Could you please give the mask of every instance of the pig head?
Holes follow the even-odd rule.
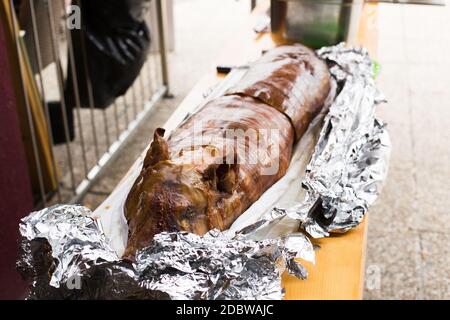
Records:
[[[124,257],[132,259],[138,249],[149,245],[154,235],[164,231],[186,231],[202,235],[211,229],[216,228],[223,229],[225,226],[222,218],[224,214],[217,204],[223,199],[231,196],[236,186],[237,174],[237,164],[203,164],[181,163],[171,158],[168,145],[164,137],[164,129],[157,129],[154,134],[154,138],[144,160],[142,170],[135,182],[127,198],[125,205],[125,215],[129,228],[128,242]]]

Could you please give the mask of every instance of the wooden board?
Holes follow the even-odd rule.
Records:
[[[367,216],[360,226],[346,234],[313,241],[321,248],[316,251],[316,265],[306,264],[309,274],[308,280],[299,280],[287,274],[283,275],[283,286],[286,290],[285,298],[298,300],[309,299],[362,299],[364,276],[364,264],[367,228]],[[205,93],[218,84],[224,76],[216,73],[215,68],[218,65],[236,66],[243,65],[260,57],[262,52],[275,46],[269,33],[257,35],[253,32],[253,27],[261,14],[267,10],[269,2],[262,2],[254,11],[247,22],[241,28],[242,32],[236,35],[232,43],[224,49],[222,53],[215,63],[211,65],[210,72],[202,78],[187,96],[166,123],[164,128],[169,131],[173,129],[192,111],[204,100]],[[377,37],[376,30],[376,4],[365,4],[355,45],[362,45],[368,48],[373,56],[376,52],[376,41]],[[101,206],[108,206],[108,200]],[[368,25],[372,30],[365,30]],[[370,24],[366,23],[370,20]]]
[[[364,221],[355,229],[343,235],[336,236],[312,241],[320,247],[316,252],[316,264],[304,263],[308,270],[309,275],[307,280],[300,280],[287,274],[283,274],[283,285],[286,291],[285,299],[292,300],[317,300],[362,299],[363,286],[364,282],[365,256],[367,228],[367,216]]]

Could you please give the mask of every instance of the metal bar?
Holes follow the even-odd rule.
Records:
[[[127,129],[129,126],[129,122],[128,111],[128,107],[127,102],[126,95],[125,93],[122,97],[123,104],[124,108],[124,112],[126,127]]]
[[[85,177],[88,173],[88,167],[86,155],[86,150],[85,146],[83,128],[81,119],[80,108],[81,110],[80,94],[78,84],[78,77],[76,69],[76,64],[73,46],[72,36],[66,25],[65,29],[67,40],[68,49],[70,62],[67,64],[72,67],[66,72],[71,72],[73,79],[73,87],[75,100],[77,120],[78,120],[78,126],[80,138],[80,144],[82,151],[82,155],[84,171]],[[68,18],[65,5],[65,0],[61,0],[62,6],[64,9],[64,15],[65,19],[69,19]]]
[[[150,97],[153,95],[156,89],[155,87],[154,89],[154,84],[152,79],[152,75],[153,73],[151,69],[151,64],[152,58],[151,60],[152,54],[152,46],[150,46],[146,59],[145,64],[147,76],[147,82],[148,88],[150,91]],[[147,13],[147,22],[150,18],[151,21],[151,11],[150,9]]]
[[[158,30],[159,37],[158,35],[159,43],[161,64],[162,78],[163,84],[167,89],[165,97],[171,97],[170,86],[169,82],[168,59],[166,49],[165,19],[164,15],[165,11],[165,5],[163,1],[157,0],[156,5]]]
[[[33,155],[34,155],[37,172],[41,199],[44,207],[46,206],[46,197],[44,184],[43,180],[42,169],[37,148],[37,145],[35,131],[29,99],[26,89],[23,82],[23,77],[24,73],[23,68],[21,61],[22,54],[19,43],[19,35],[16,23],[13,0],[10,0],[10,14],[12,18],[12,30],[16,47],[19,63],[20,81],[24,97],[25,104],[28,123],[30,130],[32,143]]]
[[[44,108],[44,113],[45,113],[50,149],[52,160],[52,164],[53,170],[56,174],[57,184],[59,184],[59,178],[55,155],[53,150],[54,140],[51,125],[49,113],[49,107],[47,102],[42,72],[43,66],[40,43],[39,40],[39,33],[37,23],[35,8],[33,2],[33,0],[29,0],[30,11],[31,15],[31,20],[33,28],[33,39],[35,47],[35,55],[38,66],[39,71],[37,73],[41,90],[41,97]],[[61,202],[61,191],[58,185],[57,190],[58,202]]]
[[[103,171],[107,163],[114,160],[134,130],[142,123],[146,116],[153,108],[158,101],[166,94],[167,88],[163,87],[155,93],[145,106],[144,110],[138,114],[138,116],[132,121],[124,132],[120,136],[119,140],[113,143],[110,147],[107,153],[102,156],[97,165],[93,168],[91,170],[85,179],[81,182],[76,190],[76,196],[71,199],[70,203],[79,203],[92,186]]]
[[[106,142],[106,150],[108,150],[108,149],[111,144],[110,139],[109,128],[107,116],[106,111],[106,109],[104,109],[102,110],[104,126]]]
[[[157,90],[159,85],[158,76],[157,64],[155,60],[155,57],[159,51],[153,51],[152,47],[151,47],[147,56],[147,63],[148,81],[152,88],[152,95]],[[154,36],[153,41],[158,41],[159,44],[159,39],[158,39],[160,36],[156,29],[155,32]],[[150,11],[149,14],[151,14]]]
[[[155,50],[152,54],[152,51],[149,57],[149,63],[153,68],[153,72],[150,72],[153,76],[155,88],[156,91],[163,82],[162,77],[162,68],[160,58],[160,52],[161,48],[158,44],[158,50]],[[158,30],[156,34],[156,39],[159,44],[161,35],[160,34]]]
[[[160,52],[158,52],[153,55],[154,72],[155,76],[156,89],[165,84],[163,84],[162,67],[161,60],[161,56]]]
[[[144,77],[144,73],[142,68],[141,71],[139,75],[140,91],[141,101],[141,106],[142,104],[141,112],[145,107],[145,103],[147,100],[145,93],[148,92],[145,90]]]
[[[158,52],[157,50],[154,54],[152,54],[151,58],[154,70],[153,75],[154,73],[155,89],[156,91],[159,87],[163,85],[162,67],[161,60],[160,47]],[[158,36],[158,43],[161,36],[158,32],[157,38]]]
[[[136,79],[131,86],[132,102],[133,114],[134,118],[136,118],[138,114],[137,107],[137,103],[136,86]]]
[[[88,62],[87,58],[85,41],[84,36],[81,36],[81,48],[84,72],[86,77],[86,83],[88,95],[90,114],[91,125],[93,134],[94,147],[96,158],[97,164],[100,159],[100,155],[98,141],[95,121],[94,108],[94,100],[92,83],[89,72]],[[82,6],[80,11],[83,12]],[[79,5],[81,6],[81,2]]]
[[[151,82],[153,93],[157,90],[162,82],[160,75],[160,68],[158,68],[158,65],[156,61],[156,55],[158,54],[154,53],[156,54],[150,54],[148,57],[149,80]]]
[[[156,56],[158,55],[159,51],[154,51],[151,47],[149,53],[147,56],[147,63],[148,79],[149,83],[151,86],[152,90],[152,94],[159,88],[159,84],[163,80],[159,81],[161,77],[162,80],[161,71],[159,67],[158,69],[158,64],[156,61]],[[159,42],[160,35],[156,27],[154,31],[154,41],[157,41],[158,44]],[[155,16],[157,19],[156,14],[156,9],[155,12]],[[151,13],[149,10],[149,14],[151,17]],[[155,10],[156,8],[156,3],[155,5]],[[160,50],[160,48],[157,49]],[[156,26],[157,28],[157,23]]]
[[[46,2],[47,10],[47,14],[49,21],[50,25],[50,29],[51,45],[55,61],[58,86],[60,94],[61,106],[63,118],[64,131],[67,143],[65,143],[67,156],[68,156],[68,162],[70,170],[71,186],[74,193],[76,188],[75,183],[74,170],[73,165],[70,145],[69,140],[69,131],[68,127],[67,116],[66,103],[64,93],[64,87],[63,72],[60,59],[59,49],[57,45],[59,43],[56,29],[54,25],[53,17],[54,15],[53,11],[52,6],[49,2]]]
[[[152,79],[152,75],[153,73],[151,69],[151,52],[147,57],[146,65],[147,67],[147,77],[148,81],[147,81],[150,91],[150,96],[155,92],[154,83],[154,82]]]
[[[115,122],[116,135],[116,139],[119,140],[120,134],[119,121],[118,110],[117,101],[114,101],[113,105]]]

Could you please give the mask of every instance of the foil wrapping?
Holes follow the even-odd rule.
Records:
[[[281,287],[281,275],[285,268],[292,274],[304,280],[307,275],[306,269],[294,258],[314,259],[313,246],[304,234],[295,234],[285,238],[256,241],[251,240],[242,235],[231,239],[223,232],[212,230],[202,237],[193,234],[183,233],[162,233],[156,236],[151,246],[137,254],[136,267],[140,276],[141,283],[148,289],[167,292],[173,299],[234,300],[264,299],[279,300],[284,296]]]
[[[54,259],[54,269],[51,275],[50,281],[50,285],[57,288],[64,282],[78,275],[83,268],[83,264],[92,261],[113,261],[119,259],[114,251],[109,247],[99,224],[94,220],[89,217],[90,210],[81,206],[62,205],[49,208],[31,214],[22,220],[20,227],[20,232],[23,237],[30,241],[37,239],[46,239],[51,247],[52,255]]]
[[[280,219],[285,216],[300,221],[300,227],[313,237],[318,238],[328,236],[332,233],[343,233],[359,225],[368,209],[373,204],[380,193],[388,171],[391,143],[385,124],[375,116],[375,107],[386,100],[376,87],[374,76],[374,68],[368,53],[365,49],[348,48],[341,44],[336,46],[322,48],[317,52],[320,57],[328,62],[331,74],[338,84],[337,95],[326,117],[314,152],[303,180],[303,187],[308,191],[304,200],[289,208],[274,208],[270,214]]]
[[[286,270],[298,278],[305,279],[308,273],[297,258],[314,262],[314,248],[305,232],[314,237],[328,236],[332,232],[344,232],[358,225],[370,206],[378,196],[387,173],[390,145],[389,137],[384,124],[375,117],[375,107],[384,100],[376,88],[370,58],[364,49],[350,49],[339,45],[318,50],[318,55],[327,61],[331,73],[337,84],[337,94],[324,121],[323,128],[303,181],[303,186],[307,191],[305,199],[288,208],[274,208],[256,222],[235,233],[213,230],[202,236],[182,232],[174,233],[162,233],[155,236],[151,245],[137,252],[135,261],[121,260],[112,248],[99,223],[92,218],[89,210],[80,206],[61,205],[34,212],[22,220],[20,231],[22,238],[17,268],[23,277],[32,281],[29,299],[279,299],[283,297],[281,274]],[[281,222],[286,216],[300,223],[301,232],[268,239],[260,239],[254,235],[265,228]]]
[[[296,233],[283,238],[258,241],[250,240],[246,231],[230,238],[227,233],[213,230],[202,236],[182,232],[174,233],[162,233],[155,236],[151,245],[139,251],[134,262],[121,260],[111,248],[99,224],[90,217],[90,210],[81,206],[60,205],[32,213],[22,220],[20,227],[22,238],[20,256],[17,263],[17,268],[24,278],[31,280],[32,286],[28,299],[280,299],[284,296],[281,284],[281,274],[286,270],[293,275],[303,279],[307,278],[307,270],[295,259],[300,258],[314,262],[314,249],[308,238],[303,233]]]

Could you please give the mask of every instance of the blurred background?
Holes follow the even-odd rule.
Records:
[[[245,0],[178,0],[142,2],[142,7],[114,19],[116,25],[89,23],[92,33],[88,36],[80,35],[76,28],[76,7],[66,12],[63,8],[71,5],[70,1],[51,0],[48,6],[42,1],[13,1],[2,0],[2,21],[0,47],[8,49],[0,53],[0,81],[5,113],[0,122],[2,129],[1,146],[5,151],[0,160],[1,175],[0,188],[3,202],[10,204],[1,209],[7,231],[3,236],[9,244],[2,249],[5,256],[14,260],[11,239],[15,239],[18,218],[30,211],[58,203],[80,203],[94,210],[109,195],[139,155],[148,145],[156,128],[162,126],[188,93],[205,74],[216,72],[217,57],[246,25],[253,7],[261,2]],[[369,276],[379,275],[379,283],[365,286],[364,299],[450,299],[450,199],[449,195],[450,165],[450,7],[446,5],[394,4],[379,2],[364,21],[369,27],[372,39],[370,53],[380,66],[379,87],[390,102],[379,107],[378,114],[388,125],[393,145],[389,175],[383,192],[369,213],[366,269]],[[314,30],[324,28],[327,32],[300,35],[311,45],[330,44],[346,33],[349,37],[353,31],[315,25]],[[271,22],[276,37],[296,37],[294,25],[301,23],[280,8],[281,23]],[[270,11],[258,20],[257,31],[266,32],[270,27]],[[337,15],[327,10],[306,23],[315,23],[321,18],[333,19]],[[4,61],[11,52],[18,52],[17,61],[7,66]],[[357,19],[349,9],[346,19],[348,29]],[[20,83],[22,95],[16,95],[8,83]],[[110,36],[109,30],[123,30],[125,26],[134,31],[128,34],[114,31],[116,38]],[[7,34],[8,29],[16,41],[8,43]],[[87,8],[86,0],[72,3]],[[126,61],[127,68],[123,71],[118,61]],[[108,5],[101,10],[111,15]],[[2,267],[2,274],[6,276],[8,267]],[[72,25],[66,23],[71,17]]]

